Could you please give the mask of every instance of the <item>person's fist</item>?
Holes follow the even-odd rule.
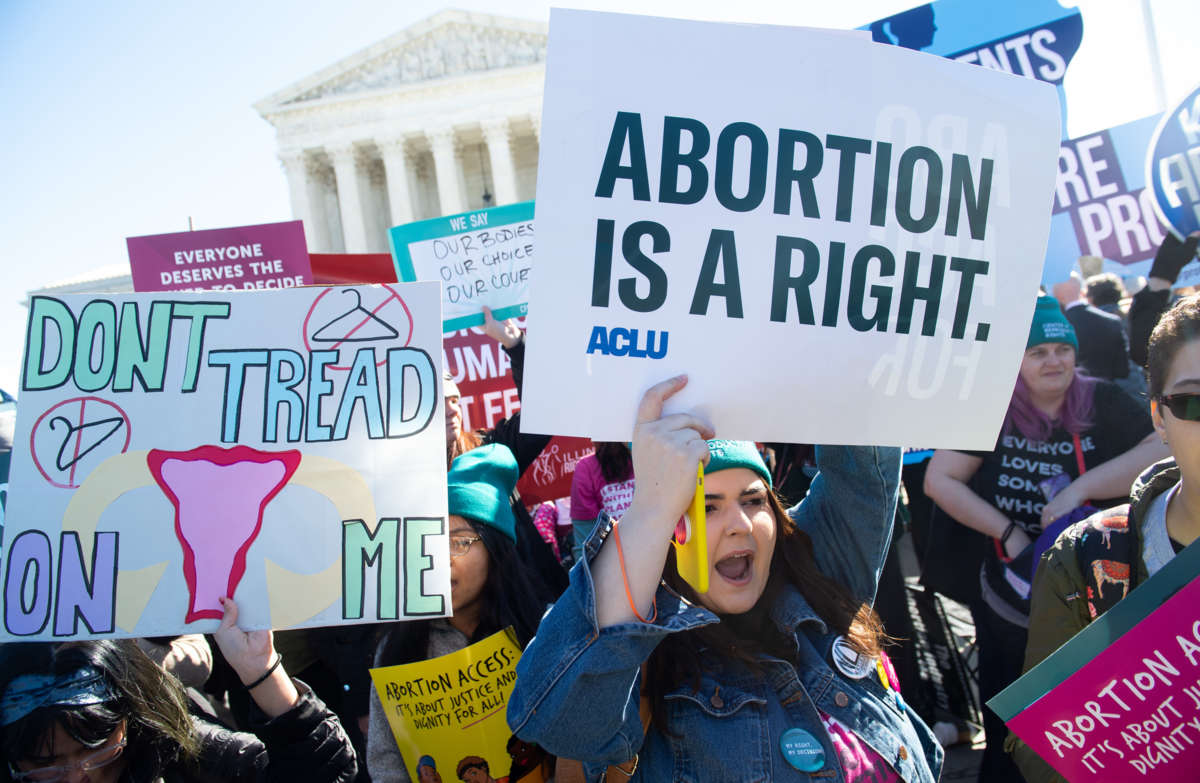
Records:
[[[1197,248],[1200,243],[1200,232],[1194,232],[1182,241],[1171,232],[1167,232],[1166,236],[1157,251],[1148,277],[1156,277],[1174,283],[1177,279],[1183,267],[1196,257]]]
[[[706,421],[692,414],[682,413],[663,416],[664,402],[687,385],[687,376],[681,375],[653,386],[645,394],[639,404],[632,445],[632,453],[635,482],[633,505],[653,517],[669,521],[672,527],[690,504],[695,491],[697,466],[702,462],[707,463],[710,457],[706,441],[714,436],[712,428]]]

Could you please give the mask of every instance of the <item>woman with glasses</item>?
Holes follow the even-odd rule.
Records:
[[[488,444],[456,456],[447,473],[452,617],[392,624],[379,642],[374,663],[378,667],[411,663],[454,653],[511,625],[522,649],[535,633],[543,608],[532,580],[536,578],[519,557],[515,545],[515,521],[509,499],[518,478],[517,463],[511,451],[501,444]],[[372,690],[367,745],[367,767],[374,780],[407,781],[412,779],[392,734],[377,694]]]
[[[255,734],[236,733],[189,712],[187,697],[179,681],[152,662],[130,639],[62,643],[11,643],[0,646],[0,753],[6,761],[0,769],[0,780],[111,783],[118,781],[286,780],[351,781],[357,770],[353,749],[338,720],[303,684],[288,677],[273,647],[271,631],[242,632],[236,627],[237,607],[231,599],[223,599],[226,614],[215,636],[220,649],[250,693],[255,705],[250,715]]]
[[[1168,445],[1172,456],[1148,469],[1133,486],[1130,503],[1101,512],[1066,529],[1044,556],[1033,585],[1029,631],[1024,670],[1031,669],[1158,570],[1200,534],[1200,297],[1192,296],[1177,303],[1161,319],[1149,339],[1147,372],[1153,422],[1158,437]],[[1062,780],[1051,768],[1014,737],[1010,741],[1016,761],[1029,781]]]
[[[1146,467],[1166,455],[1142,406],[1113,384],[1084,376],[1075,366],[1078,338],[1053,297],[1043,296],[1038,299],[1014,391],[995,449],[989,452],[936,450],[924,477],[926,494],[957,521],[992,538],[995,544],[984,559],[980,580],[982,596],[971,606],[978,645],[980,699],[985,702],[1018,677],[1025,648],[1034,542],[1044,527],[1084,505],[1106,507],[1121,502],[1134,478]],[[1002,746],[1008,731],[998,717],[985,709],[984,720],[987,745],[978,780],[1011,782],[1021,778]]]
[[[463,403],[457,384],[447,372],[443,380],[447,442],[447,467],[459,456],[484,445],[500,444],[512,451],[518,467],[518,478],[526,472],[550,442],[552,436],[523,433],[520,427],[521,416],[519,411],[486,429],[463,429]],[[530,513],[519,499],[511,503],[514,519],[513,533],[517,550],[529,571],[537,573],[534,580],[542,603],[552,602],[565,588],[568,579],[551,545],[539,532]],[[519,400],[523,382],[525,336],[513,320],[496,321],[489,307],[482,307],[484,319],[482,330],[501,345],[510,362],[512,377]]]

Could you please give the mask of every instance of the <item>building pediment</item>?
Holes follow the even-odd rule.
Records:
[[[262,114],[319,100],[386,90],[474,73],[532,65],[545,61],[547,27],[544,23],[451,10],[430,17],[263,100],[256,106]]]

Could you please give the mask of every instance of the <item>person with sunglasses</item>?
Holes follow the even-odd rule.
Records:
[[[1200,535],[1200,295],[1181,300],[1164,315],[1149,337],[1147,360],[1148,385],[1155,434],[1170,447],[1171,457],[1152,466],[1138,478],[1131,491],[1130,503],[1102,511],[1067,528],[1044,555],[1033,583],[1029,632],[1023,669],[1027,672],[1134,589]],[[1061,777],[1017,738],[1011,735],[1007,744],[1028,781],[1059,781]]]
[[[131,639],[77,641],[58,644],[39,642],[0,645],[0,757],[0,781],[112,783],[130,781],[196,782],[214,780],[259,780],[352,781],[358,769],[353,748],[337,718],[302,683],[287,676],[273,647],[271,631],[243,632],[236,627],[237,609],[235,602],[224,598],[225,616],[213,637],[255,702],[250,716],[254,734],[233,732],[189,709],[188,698],[179,681],[153,662]]]
[[[449,523],[451,598],[452,617],[396,623],[388,627],[377,646],[375,667],[412,663],[453,653],[511,626],[522,649],[534,635],[544,606],[533,580],[537,577],[516,552],[515,520],[509,499],[518,478],[518,465],[510,449],[499,443],[476,447],[454,458],[447,475]],[[391,731],[377,693],[371,692],[366,762],[373,780],[408,781],[412,779]]]
[[[1074,329],[1051,296],[1038,299],[1012,397],[995,449],[984,453],[938,449],[931,458],[925,476],[925,493],[956,521],[993,539],[994,546],[986,550],[980,572],[981,597],[971,604],[977,639],[980,700],[985,702],[1018,677],[1025,649],[1035,543],[1044,528],[1085,505],[1103,508],[1121,503],[1137,474],[1168,453],[1155,436],[1148,412],[1114,384],[1085,376],[1076,367],[1077,340]],[[984,725],[987,744],[978,781],[1020,781],[1019,773],[1002,747],[1008,731],[997,715],[985,710]]]

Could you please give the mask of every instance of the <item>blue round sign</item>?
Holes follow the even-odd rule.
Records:
[[[819,741],[809,732],[796,728],[788,729],[781,737],[780,745],[783,756],[790,765],[799,770],[807,772],[815,772],[821,770],[825,765],[825,753]]]
[[[1148,147],[1146,163],[1146,180],[1153,193],[1153,203],[1160,220],[1181,238],[1200,229],[1200,85],[1164,114]]]

